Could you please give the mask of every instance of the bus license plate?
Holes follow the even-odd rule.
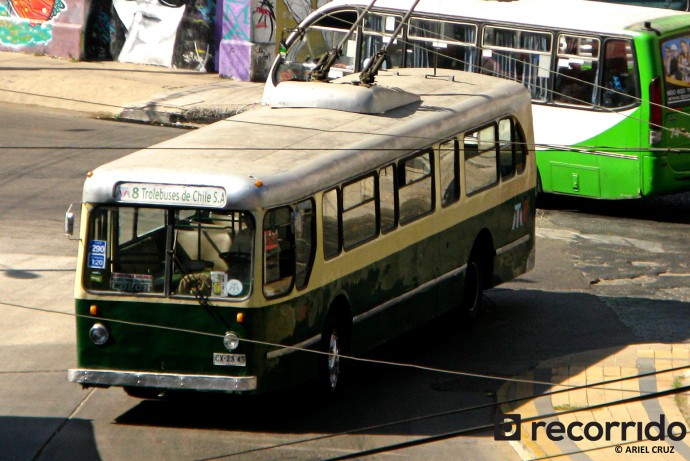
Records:
[[[213,353],[213,364],[219,366],[246,366],[246,355],[242,354]]]

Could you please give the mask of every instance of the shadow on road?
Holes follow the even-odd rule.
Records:
[[[370,434],[429,436],[492,423],[495,412],[496,393],[506,380],[379,364],[357,363],[351,368],[350,385],[340,397],[328,400],[316,398],[308,386],[289,392],[262,397],[199,395],[178,399],[140,402],[115,419],[118,424],[303,435],[316,434],[336,435],[349,431]],[[690,307],[687,303],[655,301],[646,308],[645,300],[631,300],[627,298],[603,300],[587,293],[502,289],[490,290],[486,295],[484,312],[471,328],[465,330],[444,317],[430,323],[371,352],[367,358],[394,363],[406,363],[426,367],[507,378],[522,374],[537,367],[540,362],[590,350],[592,363],[597,363],[611,353],[632,344],[644,342],[684,342],[690,328],[680,328],[674,333],[653,329],[642,336],[636,334],[633,328],[620,322],[613,309],[635,302],[639,311],[637,317],[641,323],[652,323],[662,309],[687,317]]]
[[[690,224],[690,192],[665,196],[625,200],[600,200],[569,196],[549,194],[540,195],[537,204],[539,208],[546,210],[577,211],[595,215],[655,221],[671,223]]]
[[[93,428],[91,422],[83,419],[71,419],[65,423],[65,418],[35,417],[20,417],[0,416],[0,460],[31,460],[72,461],[76,459],[86,461],[99,461],[101,458],[96,445]],[[69,433],[69,437],[61,437],[61,434]]]

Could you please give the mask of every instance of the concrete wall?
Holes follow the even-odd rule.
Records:
[[[229,76],[240,80],[263,81],[267,78],[268,72],[276,54],[276,48],[281,38],[283,28],[294,27],[316,8],[329,0],[223,0],[222,8],[219,12],[218,24],[221,24],[221,36],[219,40],[218,63],[217,70],[221,76]]]

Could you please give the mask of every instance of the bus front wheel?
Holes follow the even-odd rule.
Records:
[[[344,321],[339,319],[339,315],[329,315],[324,327],[321,340],[321,352],[319,376],[319,386],[331,395],[336,393],[342,388],[343,370],[343,363],[341,355],[348,355],[349,349],[348,330]]]

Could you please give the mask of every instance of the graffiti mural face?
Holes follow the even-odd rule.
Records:
[[[184,3],[173,3],[166,0],[113,0],[113,5],[120,19],[127,30],[125,42],[117,59],[122,62],[143,63],[170,67],[172,63],[176,34],[185,9]]]

